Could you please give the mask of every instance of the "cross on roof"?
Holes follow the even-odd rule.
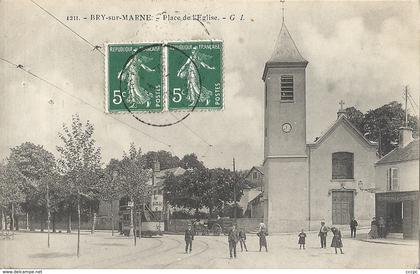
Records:
[[[339,103],[340,105],[340,109],[342,112],[343,108],[343,105],[346,103],[342,100],[341,99]]]

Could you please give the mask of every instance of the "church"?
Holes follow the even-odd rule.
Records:
[[[313,143],[306,143],[306,68],[309,62],[302,57],[283,20],[278,40],[271,58],[266,62],[262,78],[265,84],[264,125],[264,160],[263,164],[264,182],[263,204],[264,208],[264,220],[270,232],[295,232],[301,229],[310,230],[318,229],[322,220],[329,226],[334,225],[348,227],[351,219],[355,217],[360,226],[370,225],[375,209],[375,195],[372,190],[375,186],[375,163],[378,159],[377,154],[377,144],[370,142],[357,130],[347,118],[342,106],[331,126]]]

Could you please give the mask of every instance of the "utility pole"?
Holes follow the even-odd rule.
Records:
[[[47,243],[49,249],[50,247],[50,204],[49,187],[49,183],[47,180],[46,188],[46,192],[47,210],[47,235],[48,233],[47,239],[48,237]]]
[[[236,167],[235,158],[233,158],[233,164],[234,180],[234,187],[233,191],[234,207],[234,221],[236,225],[237,219],[237,210],[236,193],[236,185],[237,181],[236,174]]]

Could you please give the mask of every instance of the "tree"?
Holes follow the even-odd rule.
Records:
[[[38,209],[42,217],[46,212],[47,216],[48,242],[48,248],[50,245],[50,190],[50,185],[54,184],[55,160],[53,154],[44,149],[41,145],[36,145],[30,142],[26,142],[18,146],[11,149],[11,154],[8,161],[17,168],[17,170],[24,178],[22,185],[21,185],[26,198],[25,208],[27,212],[32,209]],[[32,218],[35,214],[31,214]]]
[[[187,170],[198,169],[205,169],[203,162],[199,161],[197,157],[193,152],[192,154],[188,154],[184,156],[180,162],[180,166],[185,169]]]
[[[67,194],[67,200],[71,201],[71,198],[75,198],[77,206],[78,224],[77,251],[77,257],[80,253],[80,243],[81,203],[84,201],[93,201],[96,197],[100,188],[101,170],[101,149],[96,146],[96,142],[93,137],[94,131],[94,125],[87,120],[85,126],[81,121],[77,114],[72,116],[72,123],[70,127],[63,123],[63,132],[58,134],[63,143],[63,146],[56,146],[60,156],[58,163],[59,170],[63,177],[63,187],[65,187]]]
[[[172,156],[171,152],[170,152],[162,150],[156,152],[154,151],[150,151],[142,156],[146,158],[146,168],[148,168],[152,169],[154,166],[154,162],[157,161],[159,162],[161,171],[162,170],[172,168],[179,167],[180,163],[180,159],[176,156]]]
[[[196,168],[191,168],[183,174],[178,176],[170,175],[164,180],[164,190],[166,199],[171,205],[194,210],[198,214],[199,209],[204,207],[209,209],[211,216],[216,210],[220,211],[227,205],[234,202],[234,187],[236,183],[236,201],[239,201],[243,193],[243,189],[246,181],[233,172],[227,169],[211,169],[201,168],[200,165],[196,165]],[[193,159],[192,163],[197,163],[192,156],[189,160]]]
[[[146,162],[144,157],[142,157],[141,149],[136,149],[135,144],[131,142],[128,154],[124,152],[123,158],[120,163],[118,174],[119,187],[122,195],[129,197],[131,204],[130,233],[133,233],[134,239],[134,245],[136,245],[136,238],[134,226],[134,211],[143,211],[146,203],[148,202],[151,195],[151,189],[146,185],[151,175],[151,170],[146,168]],[[141,223],[139,228],[141,229]]]
[[[359,110],[354,107],[350,107],[345,109],[347,118],[352,122],[352,123],[359,131],[364,133],[364,114]]]
[[[114,236],[114,212],[113,205],[114,201],[120,197],[122,192],[118,178],[119,173],[122,173],[121,162],[116,159],[111,159],[104,171],[103,181],[102,186],[99,193],[100,199],[107,202],[111,204],[111,225],[112,227],[111,232]]]
[[[0,163],[0,193],[1,223],[1,228],[2,232],[6,228],[5,217],[5,211],[11,206],[12,223],[11,227],[13,232],[14,228],[14,205],[25,200],[24,195],[20,187],[23,183],[24,179],[23,177],[17,168],[13,163],[8,163],[7,165]]]
[[[200,209],[205,206],[204,195],[209,192],[209,184],[206,183],[209,181],[210,175],[208,169],[202,168],[197,168],[188,170],[184,174],[177,176],[171,174],[165,179],[164,184],[164,188],[165,196],[167,200],[171,205],[195,210],[197,215],[199,210]]]
[[[397,146],[399,137],[399,128],[405,124],[405,113],[402,107],[402,104],[394,101],[373,110],[369,110],[364,115],[360,111],[353,107],[346,109],[347,115],[350,121],[371,141],[379,143],[378,154],[381,156],[385,155],[395,148]],[[414,134],[418,137],[418,117],[408,114],[408,126],[414,130]]]

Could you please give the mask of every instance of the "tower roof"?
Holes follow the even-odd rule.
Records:
[[[264,72],[263,71],[263,78],[264,82],[269,68],[282,67],[307,67],[308,61],[304,59],[300,53],[285,24],[283,21],[277,41],[275,46],[274,51],[270,59],[266,62]]]
[[[267,63],[280,62],[307,62],[302,56],[299,51],[286,26],[283,21],[281,28],[275,47],[274,51],[271,57]]]

